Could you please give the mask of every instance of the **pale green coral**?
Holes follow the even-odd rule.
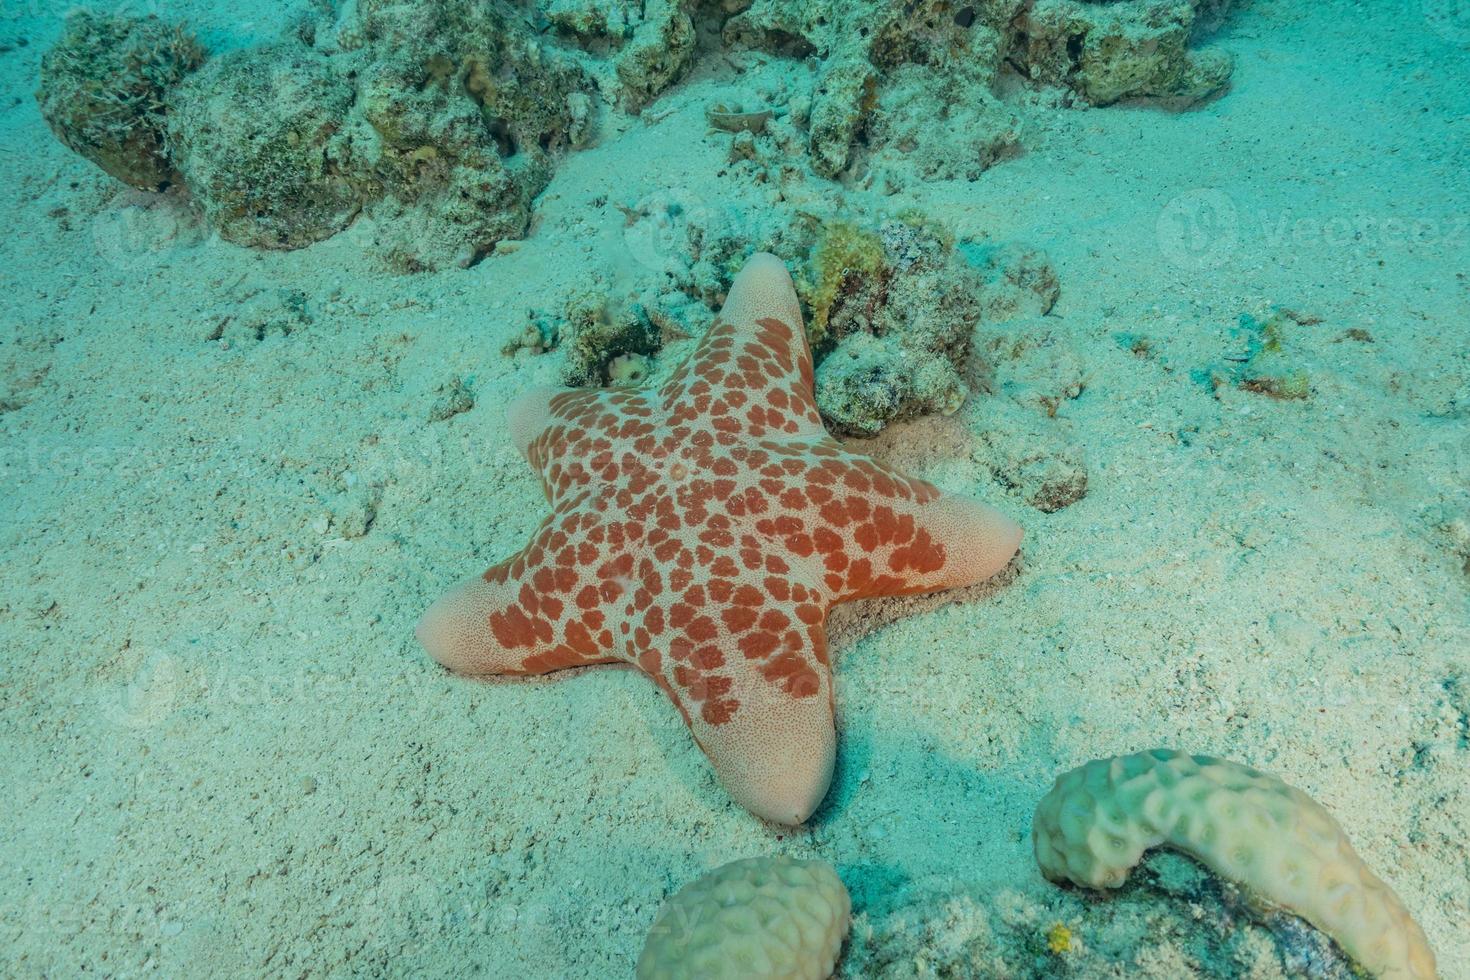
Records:
[[[135,185],[157,188],[178,172],[221,237],[240,244],[272,248],[299,248],[334,235],[364,211],[374,220],[367,241],[396,268],[406,271],[475,262],[500,240],[521,234],[529,223],[531,202],[551,178],[557,154],[585,138],[590,121],[589,79],[546,45],[512,7],[466,0],[350,0],[293,20],[280,41],[233,51],[189,75],[200,54],[187,35],[152,20],[78,18],[67,36],[47,57],[40,100],[60,137]]]
[[[1034,851],[1044,877],[1089,888],[1119,888],[1148,849],[1164,845],[1189,854],[1214,872],[1250,890],[1261,902],[1287,909],[1333,937],[1346,951],[1380,980],[1435,980],[1435,959],[1424,934],[1392,889],[1365,865],[1329,812],[1309,796],[1275,777],[1227,760],[1162,749],[1091,761],[1060,776],[1037,808],[1033,823]]]
[[[499,6],[460,0],[413,1],[359,0],[359,15],[366,42],[354,113],[369,123],[383,145],[378,166],[385,192],[369,209],[392,265],[406,271],[479,261],[498,241],[520,235],[529,223],[532,201],[551,179],[557,156],[580,139],[587,109],[578,99],[589,80],[540,42],[521,20]]]
[[[753,0],[724,22],[722,37],[727,45],[744,45],[801,57],[816,54],[819,66],[811,99],[808,145],[814,171],[827,178],[860,170],[865,148],[918,154],[925,175],[971,178],[1014,144],[1018,134],[1014,120],[992,97],[992,89],[1005,66],[1018,67],[1036,81],[1068,85],[1096,105],[1131,97],[1157,97],[1191,103],[1221,90],[1228,80],[1232,64],[1225,54],[1191,48],[1199,21],[1217,19],[1230,0],[1121,0],[1102,4],[1077,0],[991,0],[963,5],[937,0]],[[910,124],[906,103],[914,97],[913,73],[905,80],[904,65],[925,68],[919,75],[950,93],[940,111],[951,118],[927,129]]]
[[[816,54],[820,60],[810,108],[807,143],[815,172],[828,178],[845,172],[854,160],[854,146],[879,102],[879,92],[886,72],[903,64],[916,63],[974,73],[988,82],[1002,64],[1005,30],[1021,5],[1021,0],[991,0],[959,9],[944,0],[755,0],[726,21],[721,35],[727,45],[756,47],[797,56]]]
[[[831,975],[850,924],[851,898],[834,869],[825,862],[777,856],[753,858],[732,862],[685,886],[665,904],[649,933],[636,967],[636,980],[824,980]]]
[[[1019,309],[1025,304],[1011,295],[1034,287],[1042,293],[1035,301],[1048,309],[1056,294],[1056,281],[1043,257],[1023,251],[1013,264],[1008,250],[973,264],[974,243],[958,242],[944,225],[917,210],[874,223],[780,212],[741,214],[711,208],[692,213],[670,206],[661,216],[662,258],[681,293],[711,307],[720,304],[734,272],[755,248],[769,251],[785,259],[796,283],[816,363],[816,400],[826,425],[842,435],[873,436],[894,421],[957,411],[970,391],[962,371],[972,348],[975,328],[986,308]],[[575,315],[570,320],[589,324],[573,331],[582,339],[567,355],[570,383],[605,383],[605,365],[629,348],[624,334]],[[701,317],[680,314],[681,327],[662,332],[676,337],[689,334]],[[1009,279],[991,289],[983,279],[984,268]],[[627,209],[634,226],[655,216]],[[645,316],[652,318],[658,307],[650,305]]]

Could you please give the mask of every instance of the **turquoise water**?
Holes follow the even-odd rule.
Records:
[[[0,325],[2,771],[15,815],[0,842],[5,975],[629,977],[672,896],[737,858],[796,858],[841,883],[851,907],[780,953],[842,977],[1338,977],[1363,930],[1257,910],[1228,881],[1271,892],[1246,872],[1154,852],[1116,892],[1052,884],[1032,850],[1033,815],[1057,776],[1091,760],[1164,747],[1255,766],[1316,799],[1425,934],[1444,978],[1470,976],[1466,943],[1470,593],[1470,194],[1466,184],[1470,14],[1453,2],[918,3],[330,2],[176,3],[0,6],[5,309]],[[699,961],[710,932],[669,944],[688,975],[771,975],[731,950]],[[842,907],[831,879],[811,870],[812,907]],[[778,938],[801,919],[746,898]]]

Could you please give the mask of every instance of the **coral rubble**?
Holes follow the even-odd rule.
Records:
[[[854,980],[906,980],[913,977],[1003,977],[1015,980],[1053,980],[1058,977],[1127,977],[1131,980],[1179,980],[1183,978],[1279,980],[1308,977],[1314,980],[1360,980],[1362,974],[1331,939],[1287,911],[1262,909],[1250,895],[1181,854],[1161,850],[1147,853],[1127,884],[1104,903],[1076,890],[988,889],[941,879],[919,880],[869,904],[854,916],[852,934],[837,976]],[[861,881],[850,881],[860,894]]]
[[[225,239],[256,247],[295,248],[329,237],[363,214],[368,240],[393,268],[405,271],[475,263],[498,242],[522,234],[562,152],[586,144],[602,110],[636,113],[689,73],[702,56],[749,50],[812,63],[809,90],[798,84],[784,107],[711,106],[710,126],[734,133],[730,158],[758,174],[808,171],[820,179],[862,177],[894,190],[908,171],[923,179],[973,179],[1019,144],[1023,120],[994,93],[1001,73],[1015,66],[1039,82],[1070,86],[1095,105],[1139,95],[1190,101],[1219,90],[1229,76],[1229,59],[1190,48],[1200,21],[1218,15],[1224,0],[1133,0],[1105,5],[1068,0],[990,0],[957,9],[947,2],[757,0],[733,5],[683,0],[498,0],[314,0],[314,11],[294,19],[281,39],[221,56],[197,73],[204,55],[187,33],[155,19],[78,15],[44,62],[40,99],[47,121],[66,144],[137,188],[158,189],[180,176]],[[774,130],[778,160],[755,139]]]
[[[566,349],[563,381],[575,385],[608,383],[608,366],[622,354],[656,355],[666,335],[687,336],[700,332],[689,321],[691,306],[718,304],[753,241],[784,258],[796,282],[816,363],[817,405],[828,428],[841,435],[874,436],[891,422],[956,411],[971,391],[966,374],[979,322],[1046,313],[1059,291],[1055,274],[1041,253],[1005,246],[985,248],[973,242],[955,242],[948,231],[919,212],[905,212],[874,222],[811,214],[769,215],[755,220],[712,209],[698,216],[629,212],[635,222],[658,221],[665,248],[656,275],[660,283],[643,290],[647,294],[666,293],[661,302],[607,302],[600,294],[580,292],[568,298],[556,332]]]
[[[969,393],[960,371],[970,352],[974,329],[980,317],[981,276],[954,249],[943,233],[914,216],[882,221],[875,230],[863,230],[841,222],[823,226],[813,251],[803,290],[813,318],[809,332],[820,354],[817,370],[818,405],[826,422],[838,433],[872,436],[890,422],[923,414],[952,414]]]

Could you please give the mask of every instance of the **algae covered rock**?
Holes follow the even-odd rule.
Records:
[[[655,355],[666,340],[696,336],[702,328],[697,310],[718,307],[736,271],[753,249],[769,251],[782,258],[794,277],[814,358],[817,405],[827,426],[835,433],[863,437],[876,435],[892,422],[957,411],[970,391],[965,375],[978,322],[1029,310],[1044,313],[1056,299],[1056,276],[1040,252],[954,241],[947,230],[912,211],[874,222],[774,210],[752,214],[716,207],[687,208],[666,202],[627,209],[630,237],[641,241],[643,224],[656,225],[659,248],[647,264],[661,282],[644,293],[666,297],[658,302],[604,305],[598,296],[570,299],[560,319],[566,362],[562,380],[571,385],[606,384],[613,359],[625,354]]]
[[[532,201],[550,179],[557,155],[585,137],[590,115],[586,77],[538,39],[529,21],[512,5],[455,0],[349,0],[318,4],[317,14],[295,19],[277,42],[230,52],[194,72],[203,56],[186,34],[152,19],[76,17],[60,45],[47,55],[40,100],[49,121],[66,143],[134,185],[156,190],[178,175],[221,237],[238,244],[269,248],[299,248],[335,235],[366,209],[374,213],[370,241],[399,270],[472,263],[497,242],[525,231]]]
[[[726,45],[752,47],[799,57],[816,55],[819,65],[809,118],[809,147],[813,167],[821,176],[834,177],[847,169],[852,161],[854,145],[878,103],[880,85],[887,71],[909,63],[924,64],[945,73],[958,69],[988,80],[1001,65],[1004,27],[1014,16],[1021,0],[993,0],[960,8],[941,0],[755,0],[726,21],[722,33]]]
[[[1071,437],[1071,423],[1064,416],[1065,405],[1080,397],[1086,386],[1084,361],[1062,333],[1022,319],[1013,327],[989,338],[980,350],[993,373],[989,385],[998,397],[986,404],[985,423],[972,454],[1000,484],[1018,493],[1027,504],[1049,514],[1082,500],[1088,490],[1088,470],[1083,447]],[[1007,284],[1014,278],[1050,269],[1036,254],[1020,250],[1006,266],[1013,274],[1000,274],[994,279]],[[1027,300],[1049,303],[1056,297],[1024,290],[1012,295],[987,280],[986,299],[998,294],[1000,299],[986,304],[988,310]],[[1044,283],[1050,276],[1038,275]]]
[[[38,101],[47,124],[65,145],[116,178],[138,189],[158,190],[175,180],[175,169],[168,152],[166,136],[168,92],[204,62],[204,50],[182,26],[168,24],[155,17],[101,16],[82,10],[69,16],[62,39],[43,56]]]
[[[867,124],[866,143],[877,150],[872,161],[876,168],[898,171],[900,163],[906,163],[917,177],[927,180],[973,180],[1015,148],[1020,142],[1021,122],[1016,113],[996,98],[985,84],[973,83],[909,64],[892,73]],[[898,184],[898,177],[888,177],[889,186]]]
[[[923,176],[971,178],[1015,142],[1014,126],[994,100],[992,91],[1004,66],[1018,67],[1036,82],[1068,85],[1096,106],[1131,97],[1156,97],[1189,104],[1220,91],[1228,81],[1232,63],[1224,54],[1190,48],[1197,32],[1219,20],[1230,0],[1036,0],[987,0],[969,5],[934,0],[753,0],[724,22],[722,36],[726,46],[746,46],[795,57],[816,56],[818,65],[810,112],[809,150],[815,172],[833,178],[852,168],[860,145],[923,148]]]
[[[847,890],[829,863],[778,856],[753,858],[732,862],[685,886],[666,903],[651,929],[635,969],[637,980],[821,980],[831,975],[849,926],[851,905]]]
[[[960,370],[971,349],[974,328],[980,319],[981,279],[940,230],[914,217],[889,219],[871,230],[839,222],[822,228],[808,268],[797,279],[810,313],[808,332],[818,356],[816,375],[818,408],[833,431],[848,435],[873,436],[890,422],[927,414],[951,414],[962,404],[968,391]]]
[[[353,84],[333,70],[324,56],[289,39],[271,46],[238,50],[215,59],[174,91],[168,130],[179,170],[212,224],[225,239],[243,245],[283,249],[298,248],[340,232],[358,212],[371,188],[371,136],[347,124],[355,96]]]
[[[1033,79],[1066,84],[1093,105],[1106,105],[1125,98],[1150,97],[1195,102],[1219,92],[1227,83],[1233,67],[1229,57],[1219,52],[1190,50],[1200,0],[1127,0],[1103,4],[1086,0],[1037,0],[1023,16],[1015,57]],[[1225,6],[1217,0],[1204,12],[1216,18]]]
[[[846,169],[851,157],[852,144],[876,101],[878,78],[875,68],[864,58],[846,57],[825,69],[816,88],[809,123],[810,147],[814,169],[823,176],[834,177]]]
[[[623,102],[630,108],[639,108],[683,75],[691,64],[695,46],[695,27],[679,0],[648,0],[640,5],[641,21],[634,29],[630,41],[616,59],[616,72],[624,93]]]
[[[684,75],[692,64],[696,41],[695,24],[682,0],[548,0],[539,11],[558,36],[568,39],[574,46],[603,56],[586,58],[587,66],[603,76],[603,83],[612,100],[635,112]]]
[[[657,343],[653,328],[637,303],[609,304],[603,295],[594,289],[575,293],[569,298],[564,315],[564,325],[558,332],[566,351],[566,364],[562,374],[564,383],[574,386],[632,383],[642,376],[635,368],[646,372],[646,356],[656,349]]]
[[[356,108],[382,145],[377,167],[385,194],[372,208],[381,247],[395,268],[406,271],[475,262],[498,241],[521,234],[530,220],[531,202],[552,178],[556,157],[575,143],[580,126],[578,98],[587,80],[538,43],[524,24],[498,5],[451,0],[427,3],[359,0],[358,13],[367,45],[363,52]]]

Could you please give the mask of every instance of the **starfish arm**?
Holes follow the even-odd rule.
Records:
[[[557,420],[552,407],[553,401],[576,390],[555,386],[534,386],[524,391],[510,402],[505,409],[508,433],[513,443],[521,454],[530,460],[530,445]]]
[[[511,439],[541,478],[545,494],[554,507],[596,483],[612,485],[636,469],[646,470],[648,458],[657,451],[655,418],[658,413],[649,393],[628,388],[580,389],[542,387],[529,389],[506,408]]]
[[[765,819],[787,824],[802,823],[826,794],[836,757],[832,679],[825,634],[826,605],[817,587],[800,584],[798,575],[778,557],[740,547],[731,555],[717,556],[707,569],[697,565],[681,574],[677,567],[663,583],[670,587],[636,610],[630,604],[628,655],[668,694],[680,711],[723,785],[740,804]]]
[[[760,818],[792,826],[804,822],[816,809],[829,789],[835,763],[836,741],[830,669],[825,664],[813,670],[817,687],[809,696],[796,698],[766,680],[756,665],[742,665],[746,668],[735,675],[731,693],[741,701],[741,708],[722,726],[709,726],[701,720],[691,721],[690,728],[712,765],[719,780],[735,801]]]
[[[758,488],[725,504],[742,513],[753,509],[761,514],[754,527],[777,549],[815,564],[829,602],[883,595],[910,594],[974,584],[1002,570],[1018,549],[1022,534],[1020,527],[997,510],[967,497],[945,493],[927,482],[905,476],[869,458],[848,452],[828,437],[814,442],[763,443],[761,474],[765,477]]]
[[[710,425],[721,442],[729,443],[737,433],[759,438],[820,436],[825,433],[816,407],[813,384],[813,363],[794,287],[784,264],[774,256],[760,252],[751,258],[734,280],[720,313],[686,363],[659,389],[659,398],[675,407],[670,420],[675,426],[702,422]]]
[[[550,515],[522,552],[457,586],[431,606],[417,625],[418,639],[435,660],[457,672],[479,675],[508,674],[539,674],[563,668],[621,660],[615,649],[613,631],[632,560],[616,542],[610,549],[605,528],[592,511],[579,505],[587,500],[585,494],[571,505]]]
[[[990,578],[1005,568],[1019,550],[1023,532],[1018,524],[995,508],[967,496],[941,492],[936,497],[916,506],[913,511],[916,533],[914,542],[893,542],[875,558],[875,564],[886,563],[890,569],[900,570],[905,582],[904,593],[927,592],[976,584]]]

